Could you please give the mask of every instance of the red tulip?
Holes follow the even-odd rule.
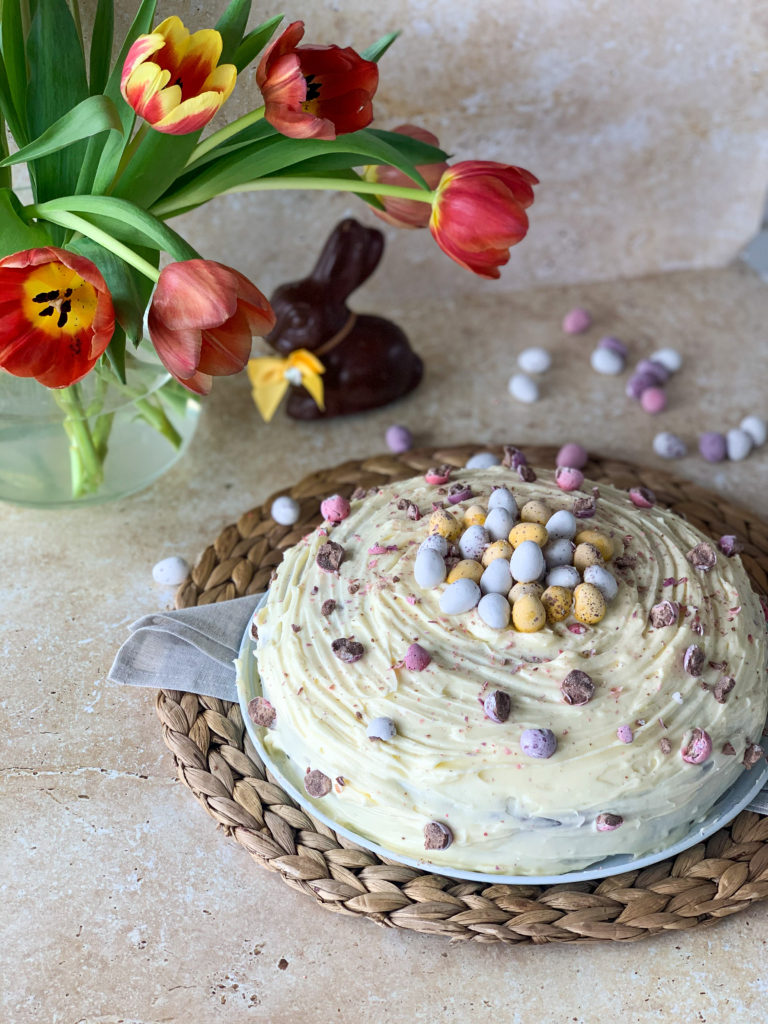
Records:
[[[528,231],[528,220],[525,210],[534,200],[533,187],[539,180],[524,169],[491,161],[465,161],[452,166],[444,173],[436,192],[429,227],[438,244],[452,259],[480,276],[497,279],[500,275],[498,268],[509,261],[509,248],[522,240]]]
[[[250,355],[252,336],[265,336],[274,327],[275,317],[268,300],[247,278],[234,269],[213,261],[195,259],[168,265],[161,272],[148,314],[148,326],[150,337],[160,359],[172,375],[191,391],[205,395],[211,390],[212,377],[235,374],[244,368]]]
[[[259,63],[256,79],[265,103],[265,119],[284,135],[293,138],[335,139],[338,134],[346,134],[366,127],[373,119],[372,99],[378,84],[378,69],[375,63],[364,59],[349,47],[310,45],[298,46],[304,34],[304,22],[298,21],[291,24],[267,50]]]
[[[94,263],[79,255],[53,246],[17,252],[0,260],[0,367],[15,376],[34,378],[44,385],[53,388],[62,388],[78,382],[91,370],[108,345],[114,332],[115,320],[112,298],[102,275]]]
[[[384,221],[402,228],[422,228],[428,226],[432,209],[428,203],[389,196],[379,196],[385,208],[384,212],[374,208],[373,212]],[[395,167],[386,165],[370,165],[364,170],[363,178],[368,181],[391,185],[407,187],[418,187],[417,183],[402,171]],[[446,161],[416,166],[431,190],[436,187],[448,165]],[[413,125],[405,124],[394,129],[394,131],[434,146],[440,146],[437,137],[429,131]]]
[[[200,130],[210,121],[233,90],[238,72],[233,64],[217,64],[222,50],[222,39],[218,30],[206,29],[190,34],[177,16],[171,16],[158,25],[153,33],[139,36],[128,51],[121,77],[121,93],[137,114],[158,131],[170,134],[185,134]]]

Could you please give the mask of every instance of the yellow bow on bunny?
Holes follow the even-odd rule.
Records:
[[[324,411],[324,389],[321,375],[325,372],[325,368],[320,360],[312,353],[306,349],[297,349],[285,357],[259,357],[250,359],[247,365],[247,373],[252,386],[253,399],[262,417],[266,422],[270,421],[287,390],[290,384],[304,386],[320,409]]]

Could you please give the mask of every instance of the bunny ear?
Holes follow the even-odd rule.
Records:
[[[344,300],[372,274],[381,259],[384,246],[384,237],[381,231],[363,226],[353,218],[347,218],[338,223],[329,236],[311,275],[312,279],[329,291],[331,297],[338,300]]]

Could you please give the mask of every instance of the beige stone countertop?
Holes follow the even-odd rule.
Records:
[[[393,422],[409,424],[421,444],[447,444],[476,439],[519,444],[579,440],[595,452],[660,465],[650,441],[661,428],[679,432],[695,447],[697,430],[734,427],[749,412],[767,415],[765,347],[768,289],[746,266],[721,270],[671,273],[661,277],[437,303],[386,310],[403,325],[426,362],[426,378],[417,392],[395,406],[350,419],[312,425],[293,423],[280,412],[269,427],[257,419],[245,376],[217,381],[188,454],[149,490],[119,502],[76,511],[36,511],[0,505],[3,628],[0,649],[0,841],[3,978],[0,1019],[5,1024],[173,1024],[260,1021],[276,1024],[344,1022],[571,1022],[672,1020],[689,1023],[757,1019],[764,1002],[768,904],[757,904],[707,930],[666,934],[637,943],[506,947],[460,944],[331,914],[256,865],[240,846],[223,836],[176,776],[153,709],[154,692],[122,690],[105,679],[128,622],[172,603],[172,593],[152,583],[152,565],[172,553],[192,562],[229,521],[314,468],[382,450],[384,429]],[[670,409],[655,420],[624,396],[625,379],[596,376],[587,360],[593,345],[605,333],[625,339],[635,360],[669,344],[684,353],[685,367],[669,384]],[[768,446],[738,464],[708,465],[695,454],[666,467],[726,494],[760,515],[768,502]],[[555,357],[537,405],[517,405],[506,392],[517,351],[529,345],[546,345]],[[576,303],[591,309],[596,323],[588,334],[574,339],[560,333],[561,316]]]

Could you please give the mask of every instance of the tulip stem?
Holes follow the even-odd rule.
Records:
[[[97,449],[83,405],[78,383],[61,389],[50,389],[55,401],[65,413],[64,427],[70,440],[70,463],[73,498],[80,497],[84,494],[97,490],[103,480],[102,457]]]
[[[252,125],[263,119],[265,112],[265,107],[263,106],[236,119],[210,135],[199,143],[188,159],[186,167],[192,165],[216,147]]]
[[[31,216],[48,221],[63,227],[72,229],[89,238],[114,254],[156,283],[159,278],[159,270],[123,243],[86,219],[69,212],[49,209],[46,203],[26,207],[25,212]]]
[[[126,145],[124,149],[114,176],[107,190],[107,194],[111,194],[114,190],[123,174],[149,130],[149,126],[147,122],[143,122]]]

